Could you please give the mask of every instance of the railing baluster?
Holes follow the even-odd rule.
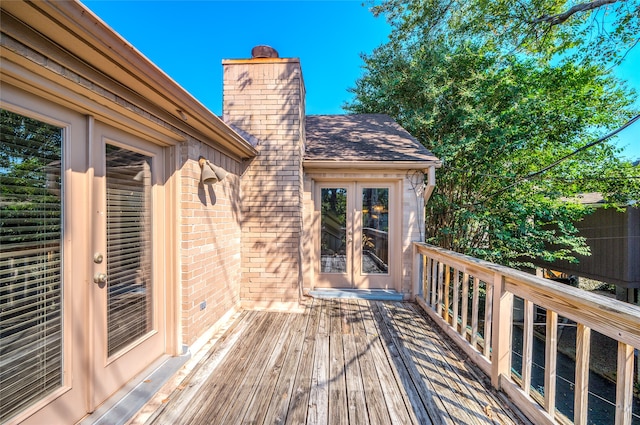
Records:
[[[429,257],[423,255],[423,274],[422,291],[422,295],[426,300],[429,295],[429,287],[432,277],[431,264],[433,260]]]
[[[492,312],[493,301],[494,283],[492,282],[485,282],[485,306],[484,329],[484,349],[483,353],[485,357],[490,358],[491,348]]]
[[[526,299],[524,301],[524,313],[523,336],[523,340],[522,377],[522,388],[525,394],[529,396],[531,385],[533,358],[532,360],[533,346],[534,303]]]
[[[435,308],[437,288],[438,265],[438,261],[435,259],[433,259],[432,270],[432,278],[430,286],[431,293],[430,291],[431,304],[430,302],[432,308]]]
[[[576,323],[576,365],[574,411],[575,424],[584,424],[588,420],[590,335],[591,329],[618,341],[618,352],[615,424],[630,425],[633,419],[634,347],[640,347],[640,309],[636,306],[618,302],[522,272],[422,243],[416,243],[416,272],[423,264],[423,270],[414,281],[414,288],[420,288],[422,284],[424,298],[416,293],[416,301],[424,310],[459,346],[480,369],[491,378],[491,384],[505,392],[533,423],[551,425],[566,412],[556,413],[557,382],[558,352],[558,316],[566,317]],[[543,400],[532,394],[535,311],[539,307],[547,310],[546,328]],[[521,298],[524,304],[524,324],[523,328],[521,386],[511,379],[513,312],[513,296]],[[486,282],[487,302],[485,306],[484,350],[478,350],[479,306],[480,282]],[[421,264],[417,255],[423,255]],[[471,333],[467,328],[470,323]]]
[[[436,311],[439,316],[442,317],[443,292],[444,271],[446,267],[444,263],[440,263],[440,266],[438,270],[437,294],[436,299],[437,306],[436,307]]]
[[[474,277],[473,285],[472,300],[472,319],[471,340],[471,344],[474,349],[477,349],[478,318],[479,312],[479,286],[480,280],[478,277]]]
[[[454,269],[453,294],[452,315],[453,313],[452,324],[456,332],[458,331],[458,324],[459,306],[460,284],[460,272],[456,269]]]
[[[463,275],[462,290],[462,309],[461,326],[460,333],[465,340],[467,340],[467,335],[468,313],[468,302],[469,280],[469,274],[465,272]]]
[[[546,320],[545,362],[544,391],[544,408],[551,417],[555,417],[556,380],[557,348],[557,328],[558,316],[556,312],[547,309]]]
[[[633,384],[634,362],[634,347],[622,342],[618,342],[617,369],[616,405],[615,425],[630,425],[632,421]]]
[[[445,322],[449,323],[449,315],[450,299],[449,295],[450,281],[450,277],[451,269],[449,265],[445,266],[444,287],[444,314],[443,319],[444,317]]]

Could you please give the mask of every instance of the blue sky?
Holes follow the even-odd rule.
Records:
[[[360,53],[368,53],[387,40],[390,29],[383,18],[375,18],[363,4],[366,0],[305,1],[220,1],[216,0],[184,1],[106,1],[86,1],[84,4],[214,113],[220,116],[222,107],[222,59],[250,58],[251,47],[264,44],[274,47],[282,57],[300,57],[307,94],[307,114],[344,114],[341,106],[352,97],[347,91],[362,73]],[[640,93],[640,46],[636,46],[627,57],[618,74]],[[640,121],[620,133],[618,144],[625,148],[622,156],[633,159],[640,159]]]

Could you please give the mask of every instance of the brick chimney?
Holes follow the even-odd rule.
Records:
[[[242,275],[241,300],[244,305],[275,307],[287,307],[288,303],[297,302],[301,293],[302,281],[301,239],[303,232],[302,222],[303,176],[302,160],[304,152],[305,92],[299,58],[280,58],[275,50],[267,46],[256,46],[252,51],[252,59],[223,60],[224,83],[223,92],[223,117],[226,122],[250,134],[259,140],[257,158],[252,161],[241,180]]]

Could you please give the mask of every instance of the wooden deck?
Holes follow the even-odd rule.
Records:
[[[523,422],[490,387],[449,342],[434,330],[434,326],[415,304],[357,300],[316,300],[309,301],[305,314],[256,311],[244,311],[179,387],[146,422],[153,424],[305,424],[519,424]]]

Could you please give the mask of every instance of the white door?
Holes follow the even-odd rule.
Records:
[[[397,216],[396,187],[395,183],[377,182],[333,182],[317,184],[316,209],[320,214],[320,226],[317,246],[316,287],[363,289],[395,289],[395,279],[399,264],[398,250],[393,249],[397,241]]]
[[[93,268],[91,283],[91,297],[92,301],[91,324],[92,343],[91,408],[96,407],[157,358],[165,352],[164,274],[161,268],[163,252],[164,216],[162,184],[163,172],[163,149],[96,122],[92,154],[94,175],[93,179],[91,253]]]

